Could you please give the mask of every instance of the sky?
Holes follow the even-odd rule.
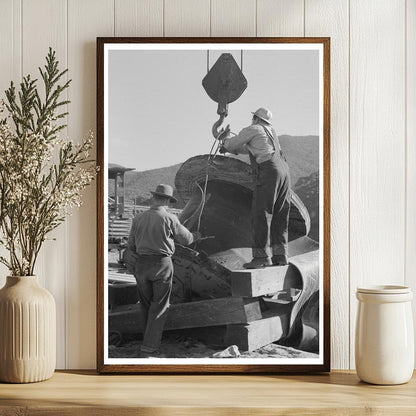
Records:
[[[139,171],[169,166],[180,163],[195,155],[208,153],[214,140],[211,131],[212,126],[217,119],[217,103],[210,99],[202,86],[202,80],[207,73],[207,62],[210,68],[222,53],[232,53],[236,61],[240,65],[240,51],[210,51],[208,63],[206,50],[110,50],[108,62],[108,97],[109,103],[108,132],[109,141],[108,148],[109,162],[133,168]],[[270,109],[273,114],[273,125],[279,135],[285,134],[297,136],[319,134],[319,51],[309,50],[245,50],[243,54],[243,73],[248,82],[248,87],[238,100],[229,104],[228,116],[223,124],[230,124],[231,130],[236,133],[251,123],[252,113],[261,106]]]

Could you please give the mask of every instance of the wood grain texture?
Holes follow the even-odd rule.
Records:
[[[348,3],[343,0],[307,0],[305,4],[305,35],[310,36],[331,36],[331,42],[331,134],[331,204],[332,208],[331,223],[331,347],[332,368],[339,369],[344,369],[349,367],[349,232],[349,82],[349,16]]]
[[[281,266],[277,267],[270,267],[261,269],[234,271],[231,274],[231,278],[232,296],[239,296],[252,297],[270,294],[283,290],[289,266]]]
[[[56,56],[60,63],[60,70],[67,68],[67,31],[66,0],[40,0],[35,2],[28,0],[23,0],[22,7],[22,40],[22,52],[23,60],[22,69],[23,75],[31,74],[35,78],[40,78],[38,67],[44,65],[49,46],[56,51]],[[51,239],[56,239],[56,241],[45,241],[42,247],[35,272],[39,276],[40,284],[51,292],[55,299],[57,309],[57,368],[65,368],[66,358],[66,294],[67,262],[68,224],[63,224],[47,236]],[[62,138],[67,135],[67,128],[61,131]],[[43,91],[41,82],[39,82],[40,91]],[[67,98],[65,93],[61,98]]]
[[[210,36],[210,0],[168,0],[164,2],[164,36],[192,37],[195,36]]]
[[[164,0],[115,0],[115,36],[163,36],[163,20]]]
[[[284,0],[257,0],[257,36],[304,36],[304,0],[294,0],[290,1]],[[324,32],[323,36],[328,36]]]
[[[48,382],[20,385],[2,385],[0,392],[0,415],[89,415],[93,414],[108,415],[140,415],[147,416],[156,415],[171,416],[196,415],[261,416],[284,415],[300,415],[351,416],[369,414],[384,416],[412,416],[416,413],[415,377],[409,383],[399,386],[376,386],[360,383],[355,373],[334,372],[328,375],[287,375],[283,377],[269,376],[196,376],[136,375],[103,377],[90,372],[71,372],[64,373],[58,372]]]
[[[74,368],[95,367],[95,352],[96,274],[96,227],[95,223],[96,207],[96,186],[95,182],[84,191],[83,206],[72,215],[68,222],[69,229],[68,238],[68,274],[69,278],[67,282],[67,311],[68,315],[67,324],[67,366]],[[95,97],[96,91],[96,38],[97,34],[112,36],[114,32],[114,0],[68,0],[68,20],[70,29],[68,40],[68,60],[72,82],[69,93],[69,98],[71,102],[69,106],[69,135],[76,142],[80,141],[90,130],[95,131],[96,103]]]
[[[405,1],[389,0],[381,2],[374,0],[365,1],[351,0],[351,30],[350,127],[350,261],[350,309],[351,330],[350,335],[350,366],[354,367],[354,336],[357,303],[355,299],[356,287],[377,284],[404,284],[405,224],[405,54],[404,41]]]
[[[406,61],[407,65],[406,70],[406,135],[407,155],[406,166],[407,170],[406,175],[406,241],[405,284],[412,288],[414,295],[412,307],[413,307],[414,320],[416,321],[416,253],[416,177],[416,0],[407,0],[406,5],[407,6],[406,13],[407,20],[406,25]]]
[[[96,234],[97,238],[96,265],[96,297],[97,301],[96,316],[96,357],[97,367],[104,362],[104,328],[103,324],[104,310],[104,283],[103,279],[105,266],[102,260],[102,253],[104,253],[104,225],[104,173],[102,168],[97,174],[96,199]],[[96,132],[97,151],[96,153],[97,163],[100,167],[104,165],[104,110],[103,105],[99,105],[104,101],[104,43],[101,38],[98,37],[96,47],[96,65],[97,73],[96,96]]]
[[[271,316],[245,324],[237,324],[227,325],[227,328],[225,336],[225,346],[236,345],[243,351],[253,351],[279,340],[284,336],[284,320],[281,316],[277,315],[275,316]]]
[[[1,11],[0,16],[0,99],[5,99],[4,91],[10,86],[10,82],[12,81],[18,84],[21,78],[22,65],[21,56],[21,0],[0,0]],[[0,263],[0,288],[6,283],[6,277],[9,273],[7,267]],[[8,259],[8,252],[2,247],[0,247],[0,254]]]
[[[211,0],[211,36],[216,37],[220,37],[224,36],[231,37],[238,37],[242,36],[247,37],[256,36],[256,0]]]
[[[262,319],[262,313],[260,309],[260,303],[258,299],[229,298],[219,298],[171,305],[165,326],[165,330],[171,330],[191,328],[201,328],[232,324],[246,323]],[[145,309],[142,304],[138,303],[133,305],[122,305],[109,312],[109,331],[117,331],[123,334],[134,334],[143,333],[146,329]]]
[[[20,81],[21,73],[21,0],[1,0],[0,3],[1,10],[0,17],[0,98],[4,100],[5,96],[4,91],[8,88],[12,79],[15,83]]]

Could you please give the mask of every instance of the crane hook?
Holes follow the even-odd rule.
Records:
[[[218,113],[220,115],[219,119],[215,122],[212,128],[212,133],[215,139],[220,139],[220,136],[229,131],[229,124],[225,129],[223,128],[219,129],[219,128],[224,121],[228,114],[228,104],[224,103],[225,102],[220,102],[218,106],[217,115]]]
[[[219,130],[219,128],[224,121],[226,115],[222,114],[219,119],[215,122],[212,128],[212,133],[216,140],[217,139],[218,139],[223,132],[224,134],[224,128],[223,128]]]

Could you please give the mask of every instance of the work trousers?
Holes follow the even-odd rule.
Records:
[[[269,242],[272,249],[272,255],[287,256],[288,242],[288,229],[290,205],[290,184],[289,169],[286,161],[280,153],[276,152],[271,159],[265,162],[257,163],[252,155],[250,154],[251,164],[253,171],[255,184],[253,193],[252,210],[253,256],[259,258],[268,257],[267,249]]]
[[[164,256],[140,255],[136,262],[135,275],[140,303],[144,306],[145,314],[145,322],[147,322],[143,341],[142,350],[148,352],[156,351],[159,349],[170,303],[173,275],[173,266],[171,257]]]

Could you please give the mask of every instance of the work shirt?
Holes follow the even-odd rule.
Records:
[[[224,139],[224,146],[230,153],[239,154],[245,154],[249,153],[253,155],[257,163],[261,163],[270,160],[273,154],[277,151],[280,153],[280,146],[277,134],[271,126],[265,126],[261,124],[253,124],[241,130],[238,135]],[[270,136],[266,133],[266,129]],[[273,137],[274,143],[272,140]]]
[[[179,220],[175,215],[170,213],[163,207],[151,207],[149,210],[137,215],[133,220],[128,242],[128,248],[139,255],[157,255],[172,256],[175,250],[174,240],[183,245],[190,245],[194,240],[194,236],[188,229],[181,225]]]

